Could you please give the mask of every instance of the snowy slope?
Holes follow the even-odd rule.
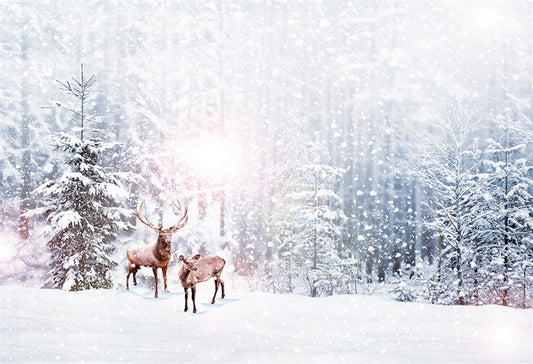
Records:
[[[398,303],[383,297],[359,296],[338,296],[315,299],[301,296],[235,292],[228,286],[226,299],[217,301],[214,306],[208,303],[214,288],[210,281],[199,286],[197,314],[183,312],[183,293],[163,293],[160,299],[152,299],[153,291],[146,287],[137,287],[131,292],[109,290],[73,292],[15,287],[0,287],[1,330],[0,343],[0,362],[51,362],[55,361],[112,362],[263,363],[296,363],[300,362],[339,363],[533,363],[533,311],[490,306],[484,307],[454,307],[412,303]]]

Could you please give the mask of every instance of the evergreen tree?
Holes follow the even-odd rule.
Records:
[[[509,110],[505,115],[501,115],[497,120],[497,125],[502,134],[499,140],[491,140],[488,152],[490,158],[485,161],[488,178],[488,191],[484,202],[486,207],[491,213],[481,230],[480,239],[482,243],[483,272],[485,291],[482,299],[482,303],[494,303],[513,306],[526,307],[528,300],[528,287],[531,283],[530,278],[533,271],[533,190],[532,192],[533,181],[530,176],[532,168],[531,161],[525,158],[524,151],[531,138],[528,134],[520,135],[511,131],[519,129],[513,127],[514,122]]]
[[[477,288],[474,283],[476,271],[475,256],[477,250],[472,235],[477,222],[484,216],[481,206],[475,203],[482,190],[482,183],[477,175],[480,160],[479,149],[473,134],[476,124],[471,120],[472,115],[469,109],[459,105],[459,107],[449,109],[447,119],[441,124],[445,136],[438,140],[434,140],[430,152],[425,156],[421,171],[421,175],[432,192],[431,204],[435,219],[428,224],[439,234],[439,242],[436,271],[429,283],[429,298],[434,302],[460,304],[467,304]]]
[[[110,258],[115,248],[113,242],[121,231],[129,226],[123,220],[127,212],[119,207],[121,200],[126,198],[127,194],[119,179],[119,174],[108,170],[105,166],[106,153],[117,149],[116,143],[108,143],[97,129],[93,131],[94,136],[87,138],[86,125],[96,120],[96,116],[90,115],[87,111],[89,98],[94,94],[94,77],[85,80],[82,65],[81,80],[73,79],[62,84],[65,91],[79,100],[79,108],[64,107],[74,114],[74,120],[81,126],[74,129],[79,135],[58,133],[53,136],[53,142],[56,148],[66,153],[65,170],[60,178],[43,183],[34,192],[44,206],[33,211],[33,214],[43,214],[49,222],[46,231],[50,238],[47,244],[51,257],[46,285],[75,291],[96,288],[108,288],[112,287],[111,272],[117,264]]]
[[[311,159],[293,171],[295,179],[292,183],[292,188],[276,198],[275,217],[273,224],[273,229],[275,233],[279,259],[285,263],[286,274],[282,275],[285,279],[291,292],[296,285],[306,284],[308,294],[313,297],[333,294],[345,279],[343,279],[343,264],[340,253],[345,253],[342,243],[343,226],[346,220],[343,210],[342,201],[334,190],[340,175],[339,170],[325,164],[319,159],[326,154],[319,141],[314,141],[309,149]]]
[[[273,252],[273,259],[265,263],[267,285],[273,287],[275,291],[286,293],[294,292],[298,284],[298,275],[294,263],[292,253],[297,242],[295,238],[294,217],[293,209],[298,207],[289,202],[288,195],[300,189],[301,180],[298,169],[303,161],[308,162],[310,157],[306,147],[310,141],[307,136],[301,132],[301,121],[285,124],[281,129],[279,135],[280,141],[278,149],[280,159],[272,170],[273,180],[277,185],[272,189],[276,192],[272,198],[272,209],[268,223],[270,246]]]

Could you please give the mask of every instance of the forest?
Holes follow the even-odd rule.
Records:
[[[170,227],[177,221],[171,202],[178,199],[188,206],[190,220],[174,237],[172,264],[178,264],[178,255],[221,254],[228,258],[228,268],[247,281],[251,289],[277,293],[296,293],[313,297],[346,294],[371,294],[375,287],[385,287],[396,300],[468,305],[495,304],[523,308],[533,308],[533,5],[532,1],[312,0],[245,1],[217,0],[88,0],[81,2],[56,0],[0,2],[0,284],[36,282],[41,286],[74,290],[123,287],[127,266],[125,250],[134,244],[155,242],[156,238],[133,214],[141,202],[146,199],[146,213],[154,223]]]

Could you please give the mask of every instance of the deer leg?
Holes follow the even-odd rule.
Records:
[[[168,292],[167,281],[167,271],[168,267],[163,267],[162,270],[164,282],[164,292]]]
[[[157,267],[153,267],[152,269],[153,271],[155,282],[155,298],[158,298],[158,280],[157,271]]]
[[[129,290],[129,278],[132,273],[133,273],[133,279],[134,285],[137,285],[136,278],[136,273],[139,269],[139,267],[131,263],[129,263],[128,266],[128,271],[126,283],[126,290]]]
[[[211,302],[212,305],[213,303],[214,305],[216,296],[218,289],[219,283],[219,279],[216,278],[216,276],[214,280],[215,284],[215,290],[213,298]]]
[[[224,283],[219,277],[217,280],[221,287],[221,294],[222,294],[221,296],[222,300],[225,296]]]
[[[128,275],[126,277],[126,289],[130,289],[130,275],[132,271],[131,268],[131,264],[128,263]],[[135,274],[132,276],[135,277]],[[135,279],[134,277],[133,279]]]
[[[191,286],[192,295],[193,309],[193,313],[196,313],[197,311],[195,303],[196,288],[194,285],[192,288]]]
[[[186,287],[184,287],[185,297],[185,306],[184,311],[186,312],[188,309],[188,288]]]
[[[136,276],[136,274],[140,268],[140,266],[134,266],[136,267],[132,268],[133,278],[133,282],[135,287],[137,285]]]

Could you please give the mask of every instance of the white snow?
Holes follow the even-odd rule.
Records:
[[[533,311],[513,309],[496,306],[473,307],[441,306],[422,303],[399,303],[381,296],[337,296],[321,298],[236,291],[226,281],[226,298],[209,305],[214,285],[207,283],[198,286],[197,314],[183,312],[183,293],[162,293],[160,299],[153,299],[151,287],[136,286],[132,291],[110,290],[76,292],[4,286],[0,287],[0,362],[97,362],[268,363],[446,363],[533,363]]]

